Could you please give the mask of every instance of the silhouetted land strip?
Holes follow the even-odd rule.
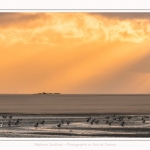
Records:
[[[49,93],[44,92],[40,93],[34,94],[35,95],[48,94],[62,94],[60,93]]]

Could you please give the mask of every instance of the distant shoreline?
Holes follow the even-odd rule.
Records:
[[[117,113],[119,112],[115,113],[114,112],[112,113],[69,113],[71,114],[66,113],[60,114],[61,113],[55,114],[57,113],[54,114],[50,113],[52,114],[46,113],[1,113],[0,111],[0,116],[3,115],[16,115],[14,116],[24,115],[31,116],[29,115],[37,116],[41,115],[42,116],[46,115],[57,116],[86,116],[89,115],[90,116],[103,115],[101,116],[106,115],[150,115],[150,113]]]
[[[49,93],[44,92],[40,93],[33,94],[35,95],[39,95],[52,94],[62,94],[60,93]]]
[[[49,93],[43,92],[45,93],[0,93],[0,95],[47,95],[45,94],[50,95],[56,95],[54,94],[58,95],[56,94],[65,95],[87,95],[91,96],[89,95],[95,96],[93,95],[98,96],[150,96],[150,94],[89,94],[91,93],[87,94],[83,94],[85,93],[80,94],[76,93],[75,94],[73,93],[74,94],[70,93],[72,94],[67,93],[69,94],[65,93]]]

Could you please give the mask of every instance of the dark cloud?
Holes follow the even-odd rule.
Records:
[[[34,21],[43,15],[46,15],[43,13],[0,13],[0,26],[4,26],[2,27],[8,26],[14,24],[16,24],[24,22]]]
[[[93,12],[95,13],[91,13],[89,14],[95,15],[99,15],[109,18],[125,19],[150,19],[150,12],[95,12],[97,13]]]

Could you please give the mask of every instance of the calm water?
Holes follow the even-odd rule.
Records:
[[[0,95],[0,113],[13,113],[34,114],[93,114],[93,113],[97,114],[108,113],[108,114],[112,113],[116,113],[141,114],[150,114],[150,95],[77,95],[69,94],[71,95],[59,94],[52,94],[50,95]]]

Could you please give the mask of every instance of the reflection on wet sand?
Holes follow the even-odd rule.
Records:
[[[0,121],[2,125],[0,129],[0,137],[150,137],[150,115],[115,115],[103,115],[99,114],[95,115],[91,115],[89,118],[89,115],[19,115],[15,114],[11,119],[7,116],[6,118],[0,117]],[[144,122],[142,121],[145,120]]]

